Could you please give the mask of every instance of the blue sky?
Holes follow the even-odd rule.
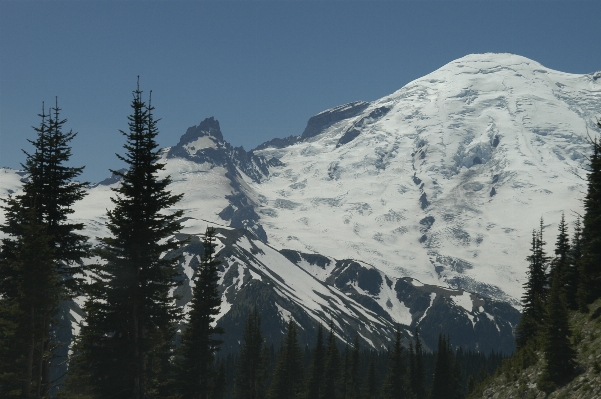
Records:
[[[25,158],[19,149],[31,149],[26,140],[35,137],[31,125],[38,125],[42,101],[53,104],[56,95],[68,128],[79,133],[73,142],[73,165],[86,165],[85,179],[95,182],[109,176],[108,169],[121,167],[114,153],[121,153],[124,141],[118,130],[126,129],[132,92],[139,74],[145,95],[152,89],[162,146],[174,145],[187,128],[212,115],[220,121],[225,140],[250,150],[267,139],[301,134],[309,117],[323,110],[355,100],[376,100],[457,58],[476,52],[511,52],[531,58],[548,67],[570,73],[586,73],[601,70],[601,2],[592,1],[164,1],[0,1],[0,166],[18,168]]]

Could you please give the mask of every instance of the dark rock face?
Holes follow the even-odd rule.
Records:
[[[339,140],[336,146],[337,148],[343,145],[348,143],[353,140],[360,135],[361,131],[355,128],[353,128],[344,133],[344,134]]]
[[[177,145],[169,149],[167,158],[182,158],[201,163],[207,163],[213,167],[224,167],[227,171],[225,175],[229,178],[233,193],[225,198],[231,203],[218,214],[221,218],[230,222],[230,227],[245,229],[251,232],[262,241],[267,242],[266,232],[259,222],[260,218],[255,209],[256,204],[247,197],[241,188],[242,177],[240,175],[239,170],[254,181],[259,182],[269,175],[269,167],[280,166],[284,165],[275,158],[268,160],[251,152],[247,152],[241,147],[232,147],[229,143],[225,142],[217,120],[212,117],[204,120],[197,126],[189,127]],[[187,145],[202,137],[206,137],[213,142],[213,146],[202,148],[194,148]]]
[[[96,184],[99,185],[107,185],[107,186],[118,182],[121,181],[121,177],[118,175],[114,173],[112,173],[111,177],[105,179]],[[117,172],[124,173],[128,170],[124,168],[122,168],[117,171]]]
[[[180,147],[188,143],[193,141],[197,138],[204,136],[211,136],[215,138],[219,143],[224,141],[222,133],[220,129],[219,121],[213,118],[215,117],[205,118],[198,126],[193,126],[188,128],[185,134],[181,136],[180,140],[176,147]]]
[[[267,236],[265,230],[259,223],[260,216],[256,212],[254,206],[243,193],[237,193],[239,194],[226,196],[230,203],[231,204],[220,212],[219,215],[223,220],[230,220],[230,227],[238,228],[248,230],[255,234],[262,242],[267,242]]]
[[[299,139],[303,141],[315,136],[321,133],[328,127],[335,123],[358,115],[369,106],[369,102],[359,101],[349,103],[323,112],[310,118],[305,129]]]
[[[379,272],[375,269],[368,269],[364,267],[359,263],[351,260],[342,260],[336,262],[336,268],[328,280],[340,289],[342,289],[350,284],[356,283],[359,288],[377,297],[383,283],[383,279]]]
[[[367,125],[373,123],[378,120],[384,116],[390,111],[390,107],[380,107],[375,109],[366,116],[362,118],[351,126],[338,141],[336,148],[346,144],[353,140],[360,135],[362,129]]]
[[[419,200],[422,209],[425,210],[430,204],[427,198],[427,194],[426,193],[422,193]]]
[[[282,254],[293,263],[304,268],[311,274],[316,270],[321,269],[329,272],[322,282],[328,285],[334,286],[355,302],[376,314],[384,320],[396,324],[388,311],[394,307],[389,298],[384,305],[381,298],[387,288],[393,288],[397,300],[410,310],[411,322],[407,325],[401,325],[401,329],[408,335],[418,326],[427,349],[436,349],[438,333],[449,334],[454,345],[487,353],[492,350],[510,353],[515,350],[513,328],[518,322],[520,315],[516,309],[503,302],[499,302],[474,294],[468,294],[463,290],[423,284],[411,278],[395,278],[385,275],[373,267],[351,259],[337,260],[313,254],[307,254],[292,250],[281,250]],[[467,294],[469,298],[469,308],[464,308]]]
[[[435,220],[436,219],[432,216],[428,216],[422,219],[421,219],[419,223],[427,230],[428,229],[434,224]]]
[[[296,144],[299,140],[299,136],[289,136],[285,138],[275,138],[263,143],[256,147],[253,151],[258,151],[267,148],[284,148],[291,145]]]

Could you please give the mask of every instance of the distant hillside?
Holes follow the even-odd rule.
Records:
[[[468,398],[472,399],[483,398],[483,399],[512,398],[537,399],[547,398],[594,399],[601,398],[601,300],[597,300],[590,308],[590,312],[586,314],[575,312],[571,314],[570,321],[573,333],[572,340],[577,350],[578,356],[577,360],[578,366],[577,372],[569,383],[556,389],[548,395],[539,389],[537,381],[543,371],[544,365],[544,360],[541,353],[537,353],[538,360],[531,366],[522,371],[518,371],[519,365],[515,358],[506,363],[498,373],[482,387],[477,388]]]

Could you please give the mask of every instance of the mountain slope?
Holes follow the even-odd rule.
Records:
[[[598,301],[590,306],[589,314],[572,313],[570,322],[573,333],[572,339],[577,350],[577,373],[573,377],[570,382],[558,388],[548,395],[544,392],[538,389],[537,381],[544,370],[544,360],[541,353],[537,363],[517,374],[509,373],[498,375],[489,382],[487,386],[474,393],[470,398],[482,398],[486,399],[501,398],[526,398],[537,399],[550,398],[593,399],[601,397],[601,301]]]
[[[441,281],[517,304],[525,271],[523,258],[527,255],[530,233],[541,216],[554,227],[563,210],[568,216],[581,210],[587,133],[593,133],[592,122],[601,109],[601,74],[573,75],[554,71],[526,58],[508,54],[481,54],[461,58],[383,98],[373,102],[358,115],[333,123],[316,135],[283,148],[264,148],[254,152],[267,158],[276,157],[285,165],[270,169],[270,177],[259,183],[248,183],[262,198],[258,212],[271,243],[277,247],[361,259],[392,275],[411,276],[430,283]],[[546,233],[555,235],[552,227]]]
[[[306,343],[312,342],[316,325],[334,322],[338,338],[349,343],[357,330],[364,344],[377,349],[387,346],[398,323],[406,339],[419,326],[427,347],[434,348],[439,330],[450,334],[454,343],[473,349],[513,351],[513,329],[519,317],[518,308],[531,230],[543,215],[551,235],[561,212],[580,211],[588,128],[601,108],[601,74],[575,75],[553,71],[523,57],[507,54],[480,54],[459,59],[381,99],[370,103],[360,101],[325,110],[310,119],[302,135],[268,141],[251,152],[225,142],[218,121],[211,117],[188,129],[177,144],[162,151],[161,159],[172,178],[171,191],[185,194],[178,206],[185,211],[181,238],[192,237],[182,251],[180,305],[185,306],[194,288],[192,282],[202,248],[199,241],[207,225],[218,226],[222,261],[221,286],[224,304],[219,322],[228,331],[223,351],[235,351],[250,306],[260,306],[268,341],[278,346],[288,316],[300,323],[299,338]],[[117,180],[114,176],[90,188],[88,197],[76,204],[74,218],[86,224],[85,233],[93,238],[107,236],[106,215]],[[0,196],[18,191],[22,173],[4,168],[0,174]],[[75,334],[82,313],[74,303],[63,316],[71,318]]]

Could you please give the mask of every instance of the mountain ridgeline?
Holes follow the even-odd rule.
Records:
[[[215,117],[189,128],[176,145],[158,150],[154,137],[158,132],[150,103],[144,104],[137,89],[124,158],[131,165],[96,185],[57,181],[57,191],[68,187],[78,195],[54,207],[64,213],[50,223],[45,209],[37,210],[35,186],[45,181],[35,174],[47,160],[28,160],[26,171],[0,170],[0,196],[7,198],[1,219],[3,240],[0,262],[2,282],[0,331],[19,339],[19,348],[28,348],[11,363],[15,348],[0,342],[0,389],[18,397],[45,397],[55,394],[69,365],[69,389],[60,391],[64,399],[102,397],[117,391],[125,398],[167,397],[176,391],[190,397],[246,397],[286,397],[290,388],[300,397],[352,390],[368,397],[396,397],[394,392],[414,392],[419,398],[441,389],[461,398],[515,350],[516,327],[520,351],[529,328],[520,311],[541,310],[548,297],[523,301],[522,286],[529,287],[535,250],[539,266],[556,265],[562,258],[543,255],[542,230],[573,223],[559,215],[587,214],[590,200],[579,200],[590,174],[590,138],[586,134],[597,128],[596,114],[601,108],[601,72],[578,76],[554,71],[523,57],[510,54],[482,54],[463,57],[379,100],[351,102],[313,115],[302,134],[270,140],[250,151],[228,144]],[[56,288],[47,309],[22,294],[38,285]],[[28,281],[26,267],[37,255],[45,259],[46,279]],[[187,370],[203,370],[203,384],[175,387]],[[35,156],[46,155],[46,114],[42,116]],[[303,371],[303,382],[284,383],[283,364]],[[593,298],[594,278],[577,296],[586,306]],[[61,228],[72,235],[72,242],[58,245],[53,239]],[[302,359],[285,360],[296,344],[305,351]],[[540,224],[540,243],[530,230],[542,216],[548,224]],[[352,382],[360,369],[367,375],[360,388]],[[70,148],[63,142],[59,164],[69,159]],[[72,247],[75,251],[63,259],[53,251]],[[203,326],[199,335],[187,329],[192,325]],[[72,180],[82,169],[70,168]],[[41,317],[41,324],[25,322]]]

